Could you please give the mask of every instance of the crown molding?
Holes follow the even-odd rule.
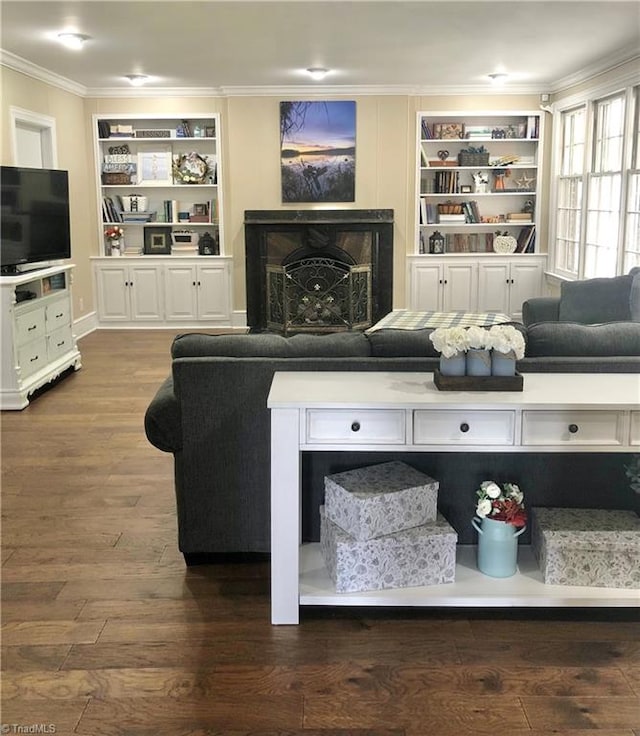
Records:
[[[538,94],[547,91],[547,87],[521,85],[517,86],[507,85],[499,89],[485,84],[476,85],[444,86],[421,86],[399,85],[394,86],[370,85],[358,85],[286,86],[224,86],[216,88],[170,88],[150,87],[136,88],[135,92],[127,88],[91,88],[87,90],[87,97],[106,98],[152,97],[156,98],[169,97],[241,97],[245,96],[258,97],[338,97],[371,96],[432,96],[489,95],[494,96],[498,94]]]
[[[87,88],[71,80],[32,63],[21,57],[0,48],[0,64],[35,79],[46,83],[52,86],[82,97],[86,97],[88,92]]]
[[[576,72],[554,82],[546,92],[558,93],[562,92],[572,87],[589,81],[602,74],[613,71],[620,66],[627,64],[640,59],[640,55],[636,44],[631,44],[620,49],[614,53]],[[638,76],[638,70],[636,70],[634,75]]]

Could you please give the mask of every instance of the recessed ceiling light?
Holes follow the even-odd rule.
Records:
[[[320,67],[311,67],[306,70],[314,81],[321,81],[329,73],[328,69]]]
[[[505,83],[508,76],[505,72],[498,72],[496,73],[492,73],[487,76],[490,78],[492,84],[498,86],[502,85]]]
[[[129,74],[124,76],[128,79],[132,86],[141,86],[145,84],[148,80],[148,76],[141,74]]]
[[[65,32],[57,34],[59,41],[68,48],[75,50],[80,50],[86,40],[87,40],[91,37],[83,34],[70,32]]]

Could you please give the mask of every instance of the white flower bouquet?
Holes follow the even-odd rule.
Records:
[[[485,328],[478,326],[471,326],[467,328],[467,339],[469,344],[469,348],[480,349],[486,349],[490,347],[488,343],[489,337],[489,332]]]
[[[435,349],[447,358],[451,358],[457,354],[466,352],[470,346],[468,332],[464,327],[453,327],[449,328],[437,328],[428,336],[433,344]]]
[[[524,338],[520,331],[511,325],[494,325],[488,330],[487,347],[503,354],[514,353],[516,359],[520,360],[524,357],[525,349],[525,343]]]

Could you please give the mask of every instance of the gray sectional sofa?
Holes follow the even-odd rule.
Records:
[[[288,338],[273,334],[223,335],[186,334],[176,338],[172,346],[172,373],[161,386],[144,416],[147,438],[157,449],[174,454],[179,546],[188,565],[209,560],[218,553],[269,552],[270,542],[270,418],[266,403],[274,371],[433,371],[439,360],[428,337],[430,330],[411,331],[386,329],[366,335],[358,332],[323,335],[298,335]],[[456,528],[461,542],[472,542],[470,520],[474,504],[474,489],[487,477],[526,483],[530,503],[537,505],[562,505],[562,493],[568,493],[578,483],[594,504],[606,508],[616,502],[612,487],[622,491],[626,484],[620,455],[583,455],[578,469],[564,456],[533,455],[458,453],[454,464],[449,453],[411,454],[411,464],[438,479],[441,485],[441,510]],[[526,340],[526,355],[518,364],[518,371],[593,372],[640,372],[640,322],[625,321],[598,325],[556,321],[530,322],[537,309],[551,309],[550,303],[526,306],[527,327],[520,325]],[[318,539],[318,507],[322,501],[324,475],[387,459],[386,454],[304,453],[303,462],[304,503],[303,508],[303,538]],[[452,489],[466,489],[461,493],[448,493]]]

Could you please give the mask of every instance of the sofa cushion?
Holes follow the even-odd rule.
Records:
[[[589,325],[565,322],[552,323],[550,322],[531,325],[527,331],[526,357],[559,356],[640,356],[640,322],[625,321],[598,325]]]
[[[576,322],[584,324],[595,324],[631,320],[631,289],[634,278],[633,274],[610,278],[594,278],[581,281],[563,282],[561,286],[561,294],[559,310],[559,321],[564,322]]]
[[[289,337],[270,333],[214,335],[192,333],[176,336],[172,346],[172,358],[218,356],[235,357],[367,357],[371,354],[368,339],[361,332],[344,332],[324,335],[299,334]]]
[[[640,267],[634,267],[628,274],[633,277],[630,294],[630,306],[631,320],[640,322]]]
[[[415,330],[409,330],[388,328],[375,331],[367,335],[368,340],[371,346],[371,356],[376,357],[439,357],[439,353],[435,349],[429,337],[433,330],[432,328],[427,328]]]

